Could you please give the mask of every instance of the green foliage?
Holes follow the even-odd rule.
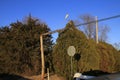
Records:
[[[65,77],[69,80],[70,79],[71,69],[71,57],[67,55],[67,50],[69,46],[73,46],[76,48],[76,52],[77,56],[73,56],[72,61],[73,59],[73,70],[72,68],[73,73],[80,72],[82,73],[87,71],[96,70],[100,70],[106,72],[115,72],[120,71],[120,51],[116,50],[113,46],[109,44],[104,42],[99,42],[97,45],[96,42],[92,39],[87,39],[84,33],[76,28],[72,21],[68,23],[63,31],[59,32],[59,35],[56,43],[53,47],[52,39],[51,41],[52,37],[51,35],[47,35],[43,37],[44,46],[45,62],[45,70],[48,66],[50,70],[51,71],[55,70],[56,73]],[[1,27],[0,30],[0,73],[5,73],[24,74],[30,75],[35,74],[39,74],[41,69],[41,63],[40,44],[40,39],[39,41],[40,34],[45,33],[50,31],[50,29],[46,24],[42,23],[37,19],[33,18],[29,15],[25,22],[22,22],[18,21],[14,23],[11,23],[10,26]],[[77,59],[79,55],[80,59]]]
[[[91,70],[95,70],[99,69],[99,62],[100,58],[98,53],[97,52],[96,48],[96,44],[93,40],[89,40],[85,43],[87,43],[82,51],[81,58],[80,64],[81,62],[80,66],[81,64],[80,68],[81,68],[80,72],[88,71]]]
[[[100,55],[100,69],[107,72],[113,72],[114,70],[115,61],[114,54],[116,54],[116,51],[113,46],[106,43],[100,42],[98,45],[98,51]]]
[[[26,18],[26,22],[20,22],[18,21],[14,23],[11,23],[9,27],[6,27],[0,28],[0,73],[10,73],[29,74],[27,75],[33,74],[37,74],[41,72],[41,64],[40,59],[41,61],[40,48],[40,42],[39,37],[40,39],[40,34],[45,33],[50,31],[50,30],[46,24],[42,23],[37,19],[32,18],[30,14],[28,18]],[[51,55],[52,47],[52,36],[50,35],[46,35],[48,36],[44,36],[44,48],[46,53],[45,57],[45,61],[51,63],[50,59],[51,60],[52,59],[50,55]],[[47,56],[49,59],[48,61],[46,58]]]
[[[120,51],[118,51],[114,50],[115,63],[114,70],[116,72],[120,71]]]
[[[77,66],[78,68],[80,72],[87,71],[91,69],[96,70],[94,69],[99,69],[99,54],[97,52],[96,47],[95,49],[96,45],[95,43],[92,39],[91,42],[87,39],[83,32],[79,31],[72,22],[71,22],[67,24],[64,31],[60,33],[59,32],[59,36],[55,45],[54,44],[53,52],[53,56],[54,66],[56,73],[57,73],[66,77],[69,77],[70,73],[70,56],[68,56],[67,51],[68,47],[72,45],[73,47],[74,45],[76,49],[76,53],[80,54],[81,57],[79,61],[78,62],[78,66],[77,63],[77,62],[74,58],[73,61],[73,68],[74,74],[77,70]]]
[[[59,36],[56,43],[53,48],[53,57],[54,67],[57,74],[64,76],[69,80],[70,79],[71,63],[70,64],[71,57],[67,55],[67,50],[69,46],[74,46],[76,49],[76,54],[81,56],[79,60],[76,60],[75,56],[73,59],[73,73],[80,72],[82,73],[88,71],[95,70],[99,70],[105,72],[115,72],[120,71],[120,55],[119,51],[116,50],[113,46],[109,44],[104,42],[99,42],[97,45],[95,41],[91,39],[87,39],[83,32],[79,31],[71,21],[70,23],[68,23],[63,31],[59,33]]]

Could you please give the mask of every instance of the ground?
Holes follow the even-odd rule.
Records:
[[[20,75],[10,74],[0,74],[0,80],[41,80],[41,75],[29,76]],[[49,80],[66,80],[64,78],[59,76],[55,74],[50,74],[50,76]],[[47,74],[46,77],[45,76],[44,80],[48,80]]]
[[[59,76],[55,74],[54,74],[50,75],[50,76],[49,80],[66,80],[64,78]],[[35,76],[29,76],[31,77],[25,76],[25,78],[32,80],[41,80],[41,76],[39,75]],[[47,76],[44,80],[48,80]]]

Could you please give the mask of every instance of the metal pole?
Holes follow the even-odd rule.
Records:
[[[44,63],[44,56],[43,43],[43,37],[44,36],[40,35],[40,44],[41,56],[41,61],[42,65],[41,76],[41,80],[44,80],[44,68],[45,70]]]
[[[98,24],[97,15],[96,18],[96,42],[98,45]]]

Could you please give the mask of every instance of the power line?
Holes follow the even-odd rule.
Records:
[[[116,15],[114,16],[113,16],[105,18],[99,19],[98,22],[100,22],[112,19],[117,18],[119,18],[120,16],[120,15]],[[42,34],[45,35],[52,34],[58,32],[65,30],[64,29],[63,27],[62,29],[58,29],[50,32],[44,33]],[[90,22],[78,24],[79,25],[75,25],[76,27],[80,27],[82,25],[86,25],[91,23],[95,23],[97,21],[90,21]]]
[[[119,18],[120,16],[120,15],[116,15],[114,16],[109,17],[105,18],[104,18],[97,20],[97,22],[100,22],[112,19],[117,18]],[[66,28],[61,28],[63,29],[59,29],[49,32],[42,34],[45,35],[51,34],[62,31]],[[79,27],[82,25],[86,25],[92,23],[96,23],[96,20],[95,21],[91,21],[86,23],[82,23],[74,26]]]
[[[117,18],[119,18],[120,16],[120,15],[114,15],[116,16],[106,17],[108,18],[99,19],[98,22],[100,22],[112,19]],[[95,23],[97,21],[89,21],[91,22],[83,23],[76,25],[76,27],[78,27],[82,25],[86,25],[91,23]]]

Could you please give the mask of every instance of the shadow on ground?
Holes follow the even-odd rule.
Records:
[[[26,78],[25,78],[21,76],[13,74],[2,73],[1,75],[0,73],[0,80],[31,80]]]
[[[97,76],[107,75],[111,73],[100,71],[102,70],[92,70],[82,73],[84,75]]]

